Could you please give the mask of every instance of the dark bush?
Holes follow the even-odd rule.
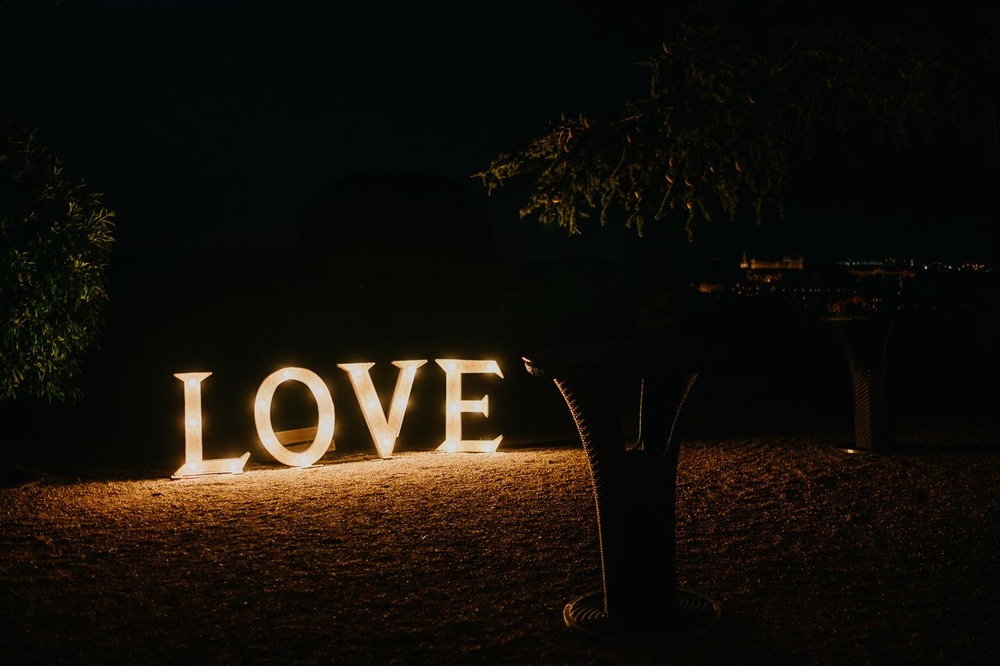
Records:
[[[114,214],[102,205],[102,194],[91,191],[83,180],[72,180],[64,174],[62,162],[37,140],[34,133],[7,121],[0,124],[0,369],[0,401],[21,398],[43,398],[49,401],[74,402],[81,396],[80,375],[85,353],[97,346],[107,298],[107,269],[113,244]]]

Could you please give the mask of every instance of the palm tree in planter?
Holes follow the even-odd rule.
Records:
[[[564,115],[524,146],[499,155],[478,175],[490,192],[511,182],[527,188],[521,214],[578,234],[617,224],[658,242],[641,251],[638,290],[670,296],[670,280],[685,280],[686,262],[698,245],[720,245],[757,228],[773,228],[806,242],[803,191],[826,193],[826,199],[857,196],[859,169],[874,156],[900,152],[915,160],[913,149],[946,144],[955,155],[979,153],[979,164],[996,166],[998,143],[992,110],[1000,42],[996,10],[964,13],[961,30],[910,7],[881,24],[870,5],[858,14],[863,23],[851,25],[848,5],[807,7],[816,24],[793,13],[804,3],[701,1],[655,5],[646,15],[638,2],[588,3],[596,26],[622,26],[628,42],[643,43],[653,26],[659,51],[644,60],[651,76],[648,93],[598,117]],[[679,441],[675,426],[702,359],[676,345],[647,352],[645,345],[564,345],[525,357],[530,374],[553,379],[572,413],[591,466],[600,534],[603,589],[567,603],[563,615],[568,626],[611,639],[628,642],[677,641],[704,630],[719,617],[719,606],[703,595],[676,587],[673,529]],[[639,437],[627,447],[609,393],[610,380],[625,371],[641,379]],[[859,371],[868,394],[880,387],[878,360],[872,378]],[[889,200],[916,196],[922,193],[899,189],[881,194]],[[673,335],[685,324],[683,315],[657,332]],[[815,168],[836,155],[840,171]],[[849,347],[852,369],[869,370]],[[809,175],[825,178],[817,187]],[[860,152],[843,154],[844,145]]]
[[[113,243],[113,213],[102,204],[102,194],[90,190],[84,181],[72,180],[64,173],[63,166],[32,133],[9,120],[0,127],[0,402],[4,407],[5,448],[11,453],[29,435],[25,431],[50,403],[76,403],[82,395],[81,373],[86,354],[98,345],[107,298],[107,268]]]

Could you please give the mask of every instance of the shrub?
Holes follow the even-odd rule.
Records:
[[[0,401],[22,397],[43,398],[51,401],[74,402],[83,395],[79,383],[85,353],[98,346],[107,298],[107,269],[113,244],[114,213],[103,206],[101,193],[91,191],[83,180],[74,181],[65,175],[61,161],[36,139],[35,132],[20,128],[8,120],[0,125]]]

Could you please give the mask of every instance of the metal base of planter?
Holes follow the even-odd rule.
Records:
[[[852,444],[840,444],[835,447],[844,453],[853,454],[871,454],[875,452],[871,449],[867,448],[858,447]]]
[[[604,611],[604,595],[602,591],[585,594],[564,606],[563,617],[567,626],[597,637],[619,643],[643,644],[680,642],[701,633],[717,621],[721,614],[721,608],[715,601],[701,594],[680,588],[676,593],[676,605],[668,609],[662,605],[649,609],[641,621],[617,621],[609,617]]]
[[[835,444],[836,448],[845,453],[851,454],[868,455],[891,454],[900,453],[901,449],[895,442],[873,446],[860,446],[852,442],[843,442]]]

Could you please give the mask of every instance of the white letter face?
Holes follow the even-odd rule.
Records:
[[[203,460],[201,391],[200,387],[203,380],[212,374],[211,372],[196,372],[192,373],[177,373],[173,375],[184,383],[185,423],[185,463],[172,475],[174,479],[211,474],[237,474],[241,472],[250,455],[248,451],[238,458]]]
[[[369,372],[374,363],[358,363],[338,364],[349,376],[379,456],[384,459],[392,456],[394,446],[400,432],[403,419],[409,400],[417,368],[425,364],[426,360],[393,361],[396,367],[400,368],[390,405],[388,420],[381,405]]]
[[[446,418],[445,440],[436,450],[447,452],[495,452],[502,439],[502,435],[492,440],[463,440],[461,430],[461,413],[466,412],[476,412],[488,417],[489,409],[488,394],[480,400],[462,400],[461,375],[468,373],[490,373],[503,377],[498,364],[494,361],[446,359],[436,359],[436,363],[446,371],[446,402],[445,406]]]
[[[257,433],[264,447],[277,461],[293,467],[307,467],[312,465],[327,452],[333,440],[335,418],[334,405],[328,388],[319,376],[305,368],[289,367],[277,371],[268,376],[259,387],[255,400],[254,414]],[[290,380],[299,381],[308,387],[316,400],[318,411],[318,420],[315,438],[306,450],[299,452],[291,451],[279,442],[271,421],[271,403],[278,385]]]

